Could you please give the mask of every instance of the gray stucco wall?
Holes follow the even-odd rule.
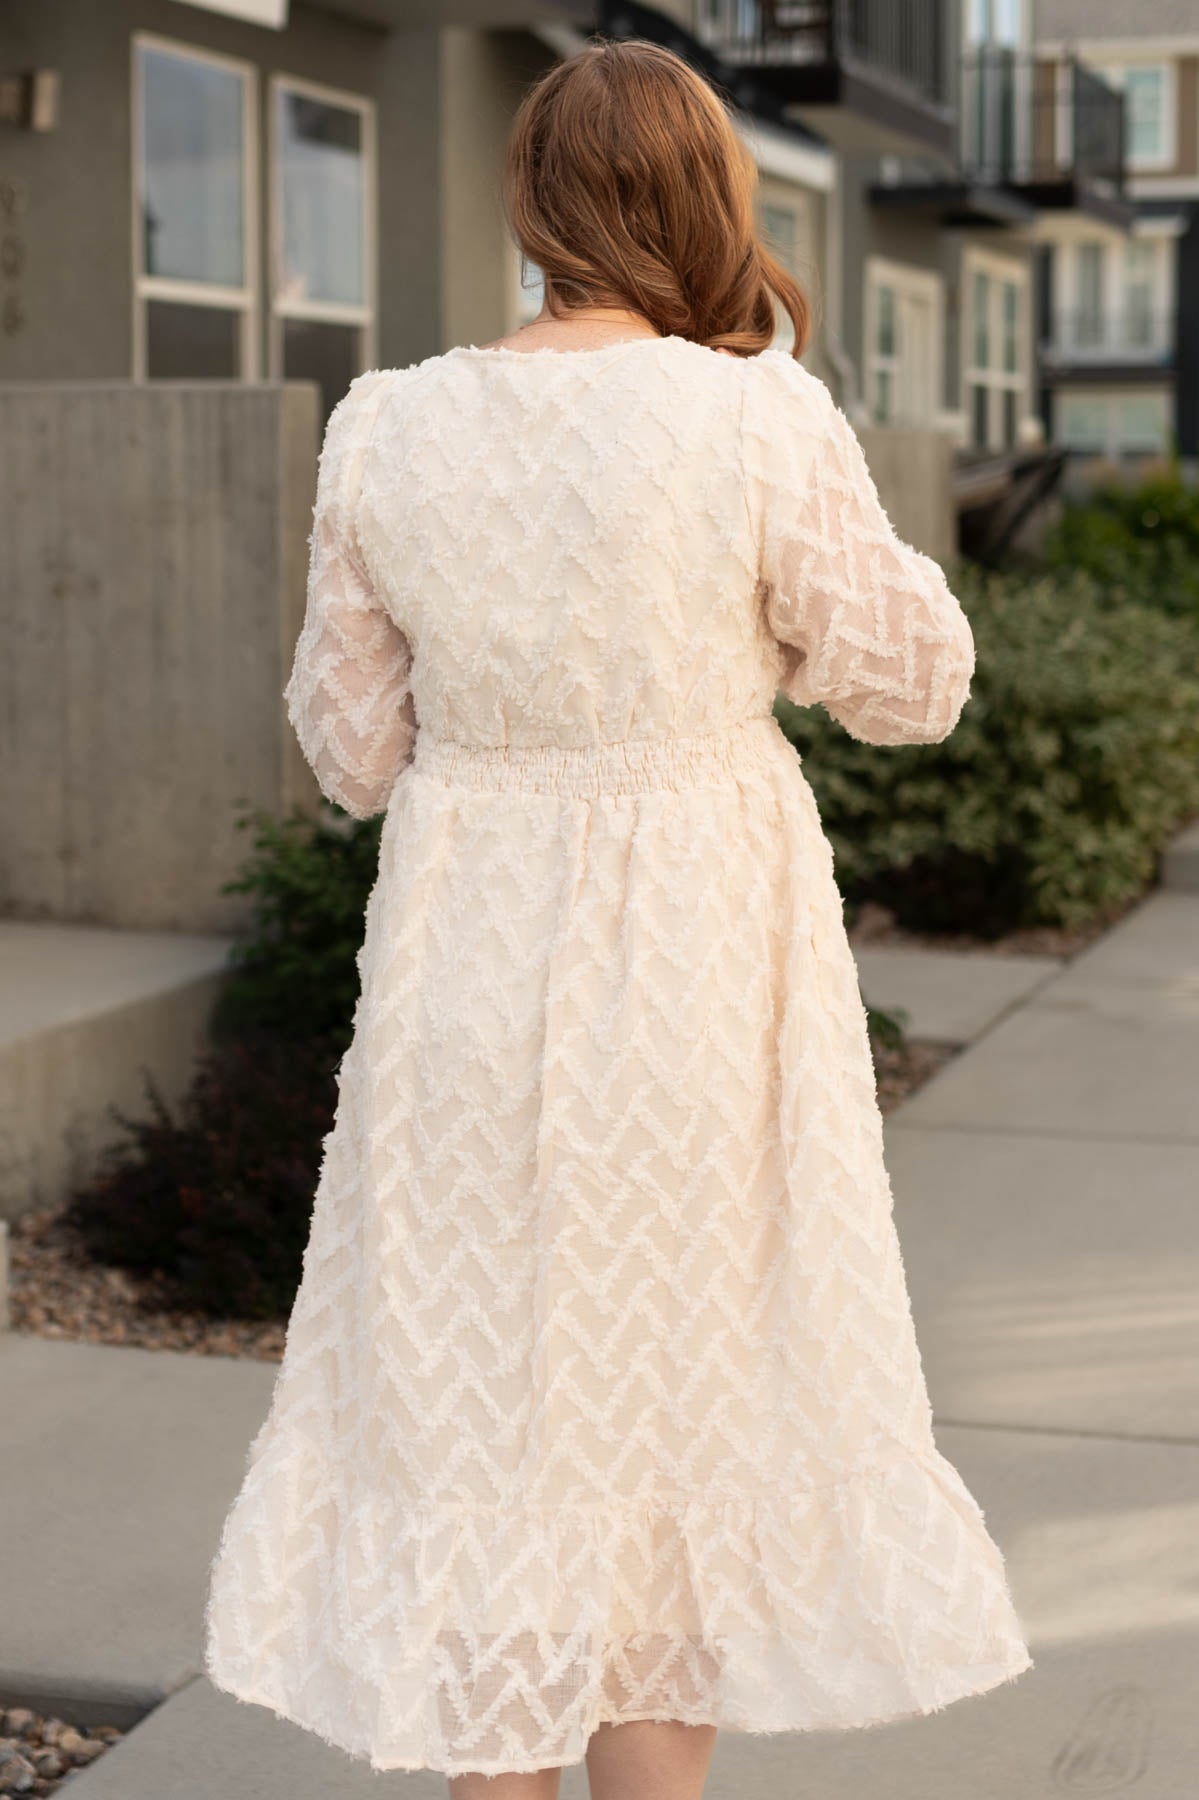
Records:
[[[918,428],[859,426],[858,434],[883,506],[900,539],[944,564],[955,555],[957,525],[951,494],[952,443],[945,433]]]
[[[440,33],[428,28],[389,35],[341,16],[294,3],[286,31],[276,32],[167,0],[43,0],[3,8],[4,64],[8,68],[50,67],[61,73],[60,125],[47,134],[5,129],[0,137],[0,179],[19,183],[26,198],[16,228],[24,252],[19,296],[25,323],[12,335],[0,333],[0,380],[111,379],[130,376],[132,354],[131,175],[131,37],[138,30],[248,61],[260,70],[259,116],[266,134],[266,77],[281,72],[372,98],[379,108],[380,282],[380,362],[402,362],[442,349],[440,257]],[[262,268],[267,263],[267,156],[262,143],[259,158]]]
[[[307,545],[315,483],[316,388],[308,386],[152,383],[0,387],[0,542],[6,546],[0,587],[6,650],[0,661],[0,915],[209,931],[230,929],[245,916],[244,900],[219,893],[220,884],[240,867],[248,846],[235,821],[243,806],[262,806],[277,814],[316,791],[286,717],[282,693],[303,615]]]
[[[555,61],[552,51],[531,34],[519,31],[485,32],[449,27],[442,34],[441,192],[443,201],[441,256],[444,344],[484,343],[511,330],[516,322],[517,262],[504,219],[502,197],[503,157],[509,129],[522,96],[535,79]]]
[[[935,217],[885,211],[871,204],[868,188],[880,178],[878,157],[845,157],[841,162],[840,181],[841,232],[841,314],[839,325],[841,342],[856,371],[858,395],[863,391],[865,308],[864,299],[866,259],[872,256],[888,258],[926,271],[943,272],[945,232]]]

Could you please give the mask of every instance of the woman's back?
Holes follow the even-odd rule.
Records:
[[[823,385],[781,351],[742,360],[679,337],[640,338],[585,350],[459,348],[404,369],[361,376],[330,421],[314,539],[314,590],[330,598],[310,614],[289,693],[296,726],[328,793],[360,813],[379,810],[413,745],[417,719],[427,736],[477,744],[574,746],[705,732],[769,714],[779,686],[801,702],[822,698],[856,734],[884,743],[945,736],[965,699],[973,657],[969,630],[937,567],[897,541],[880,507],[856,439]],[[342,677],[360,657],[365,633],[374,658],[349,737]]]

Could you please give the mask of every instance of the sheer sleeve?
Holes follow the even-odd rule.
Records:
[[[968,621],[937,563],[899,539],[882,506],[858,438],[823,384],[782,351],[766,351],[752,361],[745,422],[746,478],[759,539],[767,622],[784,655],[783,693],[801,707],[819,702],[855,739],[879,745],[938,742],[952,733],[968,696],[974,667],[974,641]]]
[[[409,682],[411,647],[374,592],[357,543],[356,515],[365,459],[387,372],[373,372],[358,378],[329,418],[320,459],[308,575],[306,612],[284,696],[293,728],[323,794],[359,820],[384,810],[398,773],[412,757],[417,723]]]

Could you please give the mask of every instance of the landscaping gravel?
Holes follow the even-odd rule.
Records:
[[[285,1321],[222,1320],[172,1306],[166,1297],[164,1283],[155,1276],[142,1276],[93,1262],[59,1210],[43,1210],[24,1214],[9,1225],[11,1328],[43,1337],[279,1361],[285,1341]]]
[[[43,1715],[25,1707],[0,1708],[0,1795],[37,1797],[55,1793],[70,1774],[91,1763],[124,1735],[118,1728],[102,1724],[81,1730],[56,1717]]]

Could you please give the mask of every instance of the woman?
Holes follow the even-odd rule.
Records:
[[[286,692],[292,721],[325,794],[361,819],[385,810],[378,877],[367,908],[354,1039],[343,1063],[283,1365],[215,1562],[207,1612],[207,1670],[220,1688],[273,1709],[380,1769],[440,1769],[456,1800],[545,1800],[563,1765],[586,1761],[595,1800],[691,1800],[701,1792],[716,1729],[769,1732],[873,1724],[987,1691],[1031,1665],[998,1552],[963,1481],[936,1449],[893,1219],[866,1024],[828,847],[804,773],[771,713],[778,687],[874,745],[940,741],[969,694],[973,637],[937,566],[896,540],[852,432],[821,383],[770,342],[778,300],[805,341],[805,301],[753,235],[753,170],[722,103],[684,61],[639,41],[591,44],[528,95],[512,133],[505,194],[516,238],[547,279],[542,315],[511,338],[360,377],[330,419],[320,469],[306,618]]]

